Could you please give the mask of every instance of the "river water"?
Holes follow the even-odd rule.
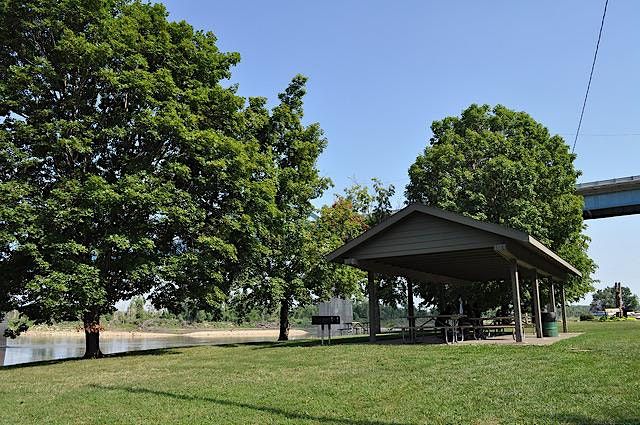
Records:
[[[54,335],[31,335],[27,333],[14,339],[8,339],[0,338],[0,366],[4,366],[41,361],[80,357],[84,354],[85,346],[84,336]],[[143,335],[135,334],[101,335],[100,342],[102,352],[106,354],[143,350],[189,346],[194,345],[207,345],[249,342],[272,341],[276,339],[272,335],[264,336],[229,336],[193,337],[182,335],[163,335],[155,336],[147,334]]]

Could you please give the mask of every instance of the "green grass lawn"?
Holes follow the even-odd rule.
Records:
[[[548,346],[482,346],[337,344],[330,347],[268,344],[200,347],[167,350],[95,360],[73,360],[47,364],[0,369],[0,423],[110,424],[114,423],[327,424],[343,425],[497,423],[640,424],[640,326],[639,322],[573,323],[571,331],[584,331],[583,335]]]

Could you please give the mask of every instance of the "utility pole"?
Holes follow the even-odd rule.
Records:
[[[615,305],[618,310],[618,314],[617,312],[618,317],[622,317],[623,315],[623,310],[622,291],[621,282],[615,282],[614,284],[615,296]]]

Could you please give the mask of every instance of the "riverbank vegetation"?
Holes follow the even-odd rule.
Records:
[[[183,330],[190,331],[202,329],[266,328],[272,329],[279,327],[279,318],[277,312],[265,310],[255,309],[240,316],[231,308],[222,308],[220,314],[216,316],[204,310],[191,310],[185,305],[184,310],[176,314],[165,310],[160,311],[145,306],[143,297],[135,297],[125,311],[117,311],[101,316],[100,321],[105,331],[173,332]],[[317,305],[308,305],[298,307],[292,310],[290,316],[290,325],[294,328],[305,329],[311,327],[311,317],[319,313]],[[405,322],[407,314],[406,309],[398,306],[381,305],[380,310],[383,327],[393,327]],[[49,324],[30,325],[30,330],[48,332],[80,330],[83,325],[81,321],[63,321]],[[366,299],[353,301],[353,321],[358,322],[368,322],[368,303]],[[422,312],[427,315],[427,310]],[[16,316],[12,312],[11,317]]]
[[[253,423],[358,425],[471,423],[476,424],[640,424],[636,388],[640,380],[640,322],[572,323],[571,330],[585,333],[549,346],[516,346],[337,344],[328,347],[292,342],[169,349],[107,358],[100,361],[64,361],[0,369],[0,391],[3,401],[2,423],[40,424],[158,423],[216,423],[239,424]]]
[[[186,303],[182,311],[176,314],[165,310],[159,311],[147,306],[143,297],[134,297],[125,311],[116,311],[102,316],[100,320],[105,331],[169,332],[174,332],[215,329],[274,329],[279,327],[277,312],[257,309],[240,316],[232,308],[224,307],[220,309],[220,314],[216,316],[204,310],[192,310]],[[406,326],[407,310],[403,307],[382,304],[380,308],[381,323],[383,328]],[[319,314],[318,305],[306,305],[293,309],[290,316],[290,324],[292,328],[307,329],[311,328],[311,316]],[[41,332],[71,331],[82,329],[82,321],[64,321],[50,324],[30,325],[30,330]],[[353,322],[368,322],[368,301],[364,299],[353,300]],[[569,305],[567,309],[568,320],[575,320],[589,312],[589,305]],[[421,307],[416,310],[417,316],[437,313],[436,309],[425,309]]]

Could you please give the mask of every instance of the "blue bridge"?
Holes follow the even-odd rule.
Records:
[[[584,206],[583,215],[584,219],[593,219],[635,214],[640,214],[640,176],[627,177],[579,184],[576,187],[576,193],[584,196]]]

